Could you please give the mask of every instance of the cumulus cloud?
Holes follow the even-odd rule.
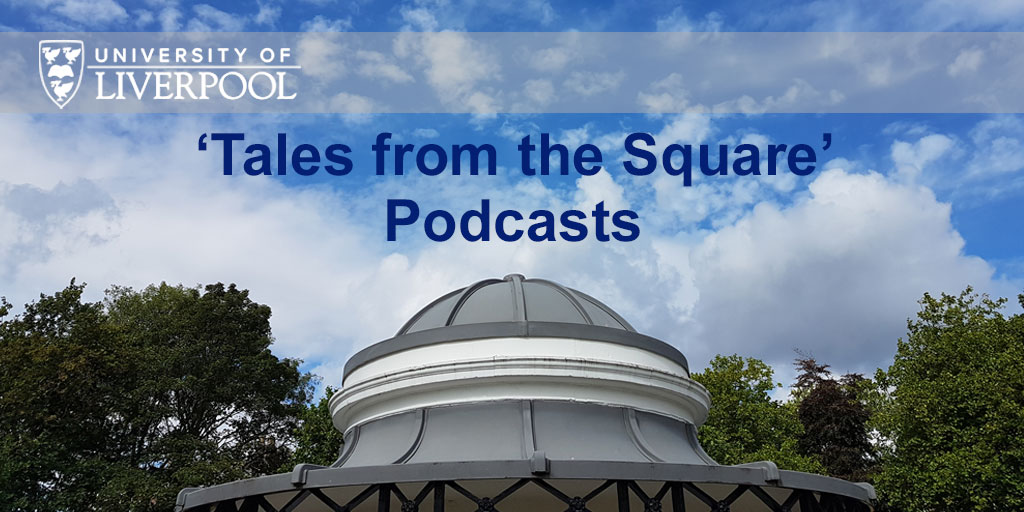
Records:
[[[823,172],[809,187],[809,196],[788,208],[762,202],[736,223],[710,235],[692,249],[689,261],[699,295],[692,316],[701,343],[714,343],[713,351],[746,353],[782,363],[797,349],[809,350],[823,361],[835,361],[868,369],[884,363],[894,350],[893,337],[901,333],[906,318],[914,314],[914,304],[923,292],[957,291],[972,283],[983,288],[992,286],[993,269],[984,260],[964,254],[964,242],[950,222],[950,205],[939,202],[928,189],[891,183],[879,174],[856,175],[835,169]],[[708,347],[692,347],[706,352]]]
[[[839,368],[855,369],[884,363],[922,291],[955,291],[968,284],[1006,295],[988,263],[964,253],[964,242],[950,222],[950,206],[937,200],[927,188],[900,183],[877,174],[856,174],[831,166],[787,203],[746,188],[751,181],[730,180],[728,190],[708,190],[708,198],[719,194],[725,203],[746,204],[721,225],[699,229],[657,222],[671,215],[669,204],[703,200],[678,195],[684,190],[667,188],[658,200],[625,175],[603,172],[562,186],[506,173],[453,180],[412,175],[354,187],[337,184],[286,185],[274,177],[221,176],[218,159],[194,150],[196,133],[212,129],[204,118],[33,118],[9,116],[0,121],[0,152],[11,157],[0,185],[0,286],[16,304],[64,286],[73,275],[89,284],[93,299],[109,284],[140,286],[163,280],[188,284],[230,280],[252,290],[254,299],[272,305],[277,354],[302,358],[330,384],[339,384],[342,362],[355,351],[392,334],[411,314],[437,296],[478,279],[518,272],[556,279],[604,300],[641,330],[680,346],[697,369],[717,352],[737,352],[785,364],[793,348],[804,349]],[[441,207],[457,212],[479,207],[481,198],[490,198],[494,209],[590,209],[600,200],[609,208],[631,208],[641,212],[642,236],[630,244],[574,243],[429,243],[410,226],[398,243],[386,243],[380,233],[384,198],[415,197],[424,211]],[[669,118],[656,135],[660,143],[706,141],[716,135],[710,116],[688,115]],[[614,140],[621,134],[600,134],[586,126],[562,130],[559,140]],[[495,130],[534,132],[528,121],[507,118]],[[439,135],[427,128],[411,132],[419,138]],[[743,133],[736,140],[761,140],[758,133]],[[353,95],[338,100],[358,104]],[[267,131],[282,129],[276,120]]]

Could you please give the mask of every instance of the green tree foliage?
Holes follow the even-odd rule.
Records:
[[[873,447],[870,441],[868,423],[870,412],[861,396],[861,390],[866,387],[866,379],[858,374],[846,374],[836,381],[828,370],[829,365],[821,364],[809,357],[797,358],[795,364],[799,372],[793,393],[799,398],[797,407],[799,419],[803,426],[803,432],[799,439],[798,447],[801,453],[814,457],[821,461],[828,475],[854,481],[867,481],[872,468],[873,456]]]
[[[701,373],[696,373],[691,376],[706,387],[711,394],[712,404],[708,419],[699,430],[700,441],[705,450],[719,463],[728,465],[767,460],[775,462],[780,468],[803,471],[821,471],[821,465],[816,458],[799,454],[797,444],[802,431],[795,404],[776,401],[771,398],[771,392],[782,385],[773,381],[773,372],[770,366],[757,359],[718,355],[712,361],[710,367]]]
[[[82,302],[83,287],[72,282],[66,289],[27,305],[23,313],[6,319],[11,307],[3,302],[0,326],[0,510],[66,511],[71,510],[172,510],[176,493],[183,487],[213,484],[275,471],[290,459],[298,417],[311,396],[310,376],[298,370],[299,360],[279,359],[271,353],[270,308],[250,300],[246,291],[220,284],[192,288],[162,284],[137,291],[125,287],[109,289],[103,302]]]
[[[959,510],[1024,510],[1024,315],[1005,317],[1000,311],[1006,302],[977,295],[969,288],[959,295],[923,296],[917,319],[908,321],[908,338],[899,341],[894,363],[887,371],[879,371],[876,378],[883,396],[874,422],[883,437],[882,446],[887,448],[881,472],[875,480],[881,495],[895,510],[910,511]]]
[[[296,431],[297,443],[292,466],[297,463],[309,463],[327,466],[333,463],[338,459],[343,442],[343,434],[334,427],[329,407],[329,399],[336,392],[333,388],[327,387],[324,395],[317,403],[309,405],[299,413],[300,425]]]

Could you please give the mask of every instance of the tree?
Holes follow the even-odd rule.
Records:
[[[247,291],[217,283],[203,288],[161,285],[139,291],[115,286],[101,303],[82,302],[83,286],[73,283],[64,290],[27,305],[24,312],[0,324],[0,510],[64,511],[69,510],[172,510],[176,493],[184,487],[214,484],[277,471],[291,456],[297,417],[311,397],[311,376],[298,370],[299,360],[280,359],[271,353],[270,307],[249,300]],[[5,302],[0,311],[8,313],[11,307]]]
[[[916,320],[908,320],[908,338],[899,341],[894,361],[887,371],[879,370],[876,380],[883,398],[875,422],[887,446],[883,468],[876,480],[882,498],[896,509],[910,511],[953,510],[1024,510],[1024,316],[1019,314],[1006,318],[1000,311],[1007,302],[977,295],[969,288],[957,296],[943,294],[937,298],[925,294]],[[1018,298],[1024,307],[1024,294]]]
[[[804,356],[794,362],[799,372],[793,393],[800,398],[798,402],[798,416],[803,427],[798,446],[801,453],[815,457],[822,462],[828,475],[854,481],[869,481],[873,456],[873,448],[869,438],[868,421],[871,414],[860,395],[867,382],[860,374],[846,374],[836,381],[828,370],[829,365],[819,364],[812,358]]]
[[[711,394],[712,405],[707,421],[698,431],[702,446],[717,462],[728,465],[767,460],[775,462],[780,468],[815,472],[821,470],[821,464],[813,457],[800,454],[797,449],[797,441],[802,432],[802,427],[797,417],[795,404],[772,400],[770,393],[781,385],[772,381],[773,372],[770,366],[757,359],[718,355],[712,361],[709,369],[691,376],[706,387]]]
[[[335,462],[339,457],[343,441],[343,435],[333,424],[329,406],[330,397],[336,392],[333,388],[327,387],[324,395],[317,403],[308,405],[299,414],[300,425],[296,430],[297,445],[294,455],[293,465],[297,463],[308,463],[326,466]]]
[[[101,305],[80,302],[83,287],[72,282],[66,289],[52,296],[42,296],[17,317],[0,323],[0,479],[0,508],[10,510],[84,510],[93,489],[102,484],[96,474],[105,472],[109,465],[105,447],[110,439],[106,429],[117,408],[114,403],[123,378],[118,364],[125,359],[114,332],[106,322]],[[11,308],[4,299],[4,318]]]

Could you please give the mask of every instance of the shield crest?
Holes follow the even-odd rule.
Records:
[[[80,40],[40,40],[39,45],[39,71],[43,87],[50,99],[61,109],[69,103],[79,88],[83,73],[85,56],[84,43]]]

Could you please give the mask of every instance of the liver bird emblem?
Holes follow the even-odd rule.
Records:
[[[44,40],[39,42],[39,69],[41,81],[45,92],[52,102],[62,109],[71,101],[80,85],[84,69],[82,54],[84,50],[84,42],[79,40]]]

